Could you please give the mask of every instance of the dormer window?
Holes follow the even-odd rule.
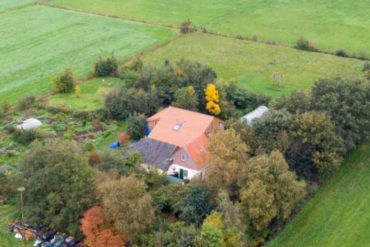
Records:
[[[185,162],[186,160],[186,155],[185,154],[181,154],[181,160]]]
[[[174,131],[179,131],[179,130],[183,124],[180,122],[176,123],[176,124],[173,128]]]
[[[204,155],[204,151],[201,147],[199,150],[202,155]]]

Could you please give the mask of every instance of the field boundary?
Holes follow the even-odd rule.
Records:
[[[5,14],[15,11],[28,8],[34,6],[42,4],[41,1],[38,1],[34,2],[26,4],[20,6],[7,9],[6,9],[2,11],[0,11],[0,16],[4,14]],[[46,0],[42,0],[44,1]]]
[[[252,42],[274,46],[285,47],[298,50],[303,51],[318,53],[330,55],[343,58],[348,58],[357,59],[363,61],[370,61],[370,57],[358,58],[360,57],[350,55],[344,56],[339,56],[335,54],[335,52],[317,49],[313,51],[311,50],[303,50],[296,47],[273,40],[257,40],[253,38],[243,37],[245,36],[233,35],[227,34],[214,31],[211,30],[201,31],[196,26],[196,33],[205,33],[221,37],[227,37],[233,39]],[[106,17],[119,19],[129,21],[146,24],[152,25],[160,27],[169,28],[180,32],[181,28],[179,26],[167,24],[162,24],[150,21],[146,21],[141,19],[132,18],[123,16],[111,15],[84,10],[76,8],[67,7],[49,3],[49,0],[42,0],[42,1],[35,3],[40,5],[72,11],[89,14]]]

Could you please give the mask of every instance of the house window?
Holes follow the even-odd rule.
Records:
[[[184,170],[184,178],[188,178],[188,170]]]
[[[180,122],[176,123],[176,124],[173,128],[174,131],[179,131],[182,125],[182,124],[183,123]]]
[[[201,147],[199,150],[202,155],[204,155],[204,151]]]
[[[186,155],[185,154],[181,154],[181,160],[185,162],[186,160]]]

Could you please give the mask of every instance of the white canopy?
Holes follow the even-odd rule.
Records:
[[[261,118],[264,114],[268,112],[270,110],[265,106],[260,106],[251,112],[247,114],[240,119],[241,121],[247,123],[245,124],[251,125],[254,119],[256,119]]]
[[[21,124],[16,126],[17,129],[28,130],[36,128],[42,125],[42,124],[39,120],[32,118],[26,120]]]

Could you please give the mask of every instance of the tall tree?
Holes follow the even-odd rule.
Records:
[[[357,145],[370,139],[370,80],[346,80],[339,78],[333,79],[323,79],[316,81],[312,89],[311,96],[311,102],[313,110],[326,113],[330,118],[334,125],[336,133],[337,133],[343,138],[345,150],[346,152],[354,149]]]
[[[219,93],[214,84],[208,84],[205,90],[205,98],[207,102],[206,106],[206,110],[209,112],[214,115],[218,115],[221,113],[221,109],[219,105]]]
[[[132,176],[128,177],[123,177],[118,180],[110,179],[103,180],[98,186],[98,191],[101,197],[104,214],[109,221],[113,222],[117,230],[122,233],[126,242],[130,242],[134,239],[136,234],[139,234],[150,228],[154,221],[154,210],[151,204],[152,198],[146,190],[146,186],[144,182]]]
[[[79,219],[95,199],[94,192],[94,170],[88,165],[87,161],[77,143],[68,141],[55,141],[49,140],[42,142],[37,142],[33,143],[30,150],[22,161],[21,167],[24,184],[26,188],[25,197],[25,215],[27,222],[32,225],[48,225],[52,228],[62,232],[67,232],[73,235],[79,234]]]
[[[122,238],[118,235],[116,235],[109,229],[104,227],[104,217],[102,209],[98,206],[94,206],[86,211],[83,218],[81,220],[81,230],[85,236],[84,243],[90,247],[124,247],[124,243]]]
[[[302,175],[307,174],[307,169],[312,171],[312,166],[316,166],[314,170],[317,170],[318,174],[312,174],[323,176],[330,174],[333,170],[339,166],[341,162],[342,141],[340,137],[336,136],[333,125],[328,117],[324,113],[308,112],[296,116],[291,134],[297,139],[294,141],[299,143],[306,148],[306,151],[302,149],[296,155],[301,156],[309,150],[312,153],[308,155],[312,157],[304,162],[300,159],[295,160],[295,156],[292,152],[288,152],[289,163],[293,169],[295,169],[298,175]]]
[[[246,222],[251,233],[264,237],[265,230],[274,219],[282,221],[287,219],[295,208],[297,204],[305,195],[305,182],[297,181],[296,176],[294,172],[289,171],[289,167],[281,153],[277,151],[273,151],[270,155],[260,155],[250,160],[243,172],[243,177],[240,182],[241,190],[241,205],[245,215]]]
[[[193,86],[188,86],[190,87],[186,87],[178,89],[175,94],[175,99],[174,106],[179,107],[185,109],[196,111],[198,108],[198,103],[199,105],[198,98],[198,97]]]
[[[223,222],[225,226],[226,227],[231,229],[238,234],[239,234],[241,242],[245,241],[245,238],[246,226],[243,221],[243,215],[241,209],[238,205],[233,204],[233,203],[229,198],[229,196],[227,192],[220,192],[217,199],[217,206],[216,210],[220,213]]]
[[[188,194],[184,199],[182,212],[180,218],[189,224],[193,224],[200,225],[204,218],[212,211],[212,206],[209,201],[210,199],[210,193],[205,186],[201,185],[191,185]]]
[[[216,196],[220,191],[225,190],[229,192],[231,196],[235,198],[237,196],[239,188],[238,183],[241,173],[242,167],[245,166],[248,158],[247,151],[248,153],[248,148],[245,143],[244,144],[234,129],[229,129],[224,131],[220,131],[211,136],[208,148],[210,153],[211,161],[207,170],[206,176],[207,176],[206,182],[208,186],[214,194]]]
[[[216,212],[212,212],[205,220],[202,225],[200,234],[199,239],[199,246],[202,247],[222,247],[225,245],[224,241],[223,230],[223,226],[224,228],[220,215]]]

